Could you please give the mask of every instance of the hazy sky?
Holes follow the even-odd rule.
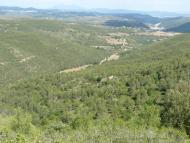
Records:
[[[0,0],[0,5],[3,6],[7,5],[8,6],[16,6],[29,7],[46,8],[50,8],[54,7],[58,5],[76,5],[85,8],[101,8],[120,9],[138,10],[155,11],[168,11],[185,12],[190,11],[190,0]]]

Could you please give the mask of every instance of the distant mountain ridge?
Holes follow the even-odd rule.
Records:
[[[167,17],[173,17],[186,16],[190,16],[190,12],[188,13],[184,13],[170,12],[154,11],[146,11],[136,10],[132,10],[116,9],[110,9],[99,8],[91,10],[92,11],[94,11],[104,13],[116,13],[120,14],[129,13],[138,13],[146,15],[150,15],[154,17],[158,17],[162,18]]]
[[[149,12],[134,11],[128,10],[118,10],[100,9],[96,9],[86,10],[76,6],[72,6],[68,7],[64,6],[58,6],[54,8],[56,9],[38,9],[30,7],[29,8],[13,7],[4,6],[0,6],[0,15],[11,16],[23,16],[39,18],[43,18],[64,19],[68,18],[75,19],[78,17],[104,17],[103,20],[106,20],[104,24],[108,26],[113,26],[113,27],[117,26],[121,27],[123,26],[137,28],[149,28],[149,25],[154,25],[160,23],[160,26],[164,28],[166,31],[189,32],[190,32],[190,24],[187,22],[190,22],[190,17],[179,16],[178,14],[172,13],[165,13],[168,14],[177,16],[179,17],[159,17],[151,16]],[[166,12],[159,12],[163,14]],[[154,13],[153,11],[152,14]],[[108,18],[107,20],[105,19]]]
[[[41,9],[37,9],[32,7],[25,8],[19,7],[14,7],[4,6],[0,6],[0,11],[9,11],[10,10],[19,11],[23,10],[21,11],[35,10],[39,10]]]
[[[18,14],[22,13],[24,16],[24,14],[28,14],[29,11],[31,15],[32,13],[32,16],[43,17],[52,17],[59,18],[77,16],[112,16],[117,17],[121,19],[128,19],[144,23],[157,23],[161,20],[159,18],[153,17],[149,15],[134,13],[108,13],[108,12],[103,13],[93,10],[95,11],[82,11],[82,9],[77,9],[77,12],[76,9],[67,9],[63,7],[62,11],[60,5],[59,9],[41,9],[29,8],[11,7],[0,7],[0,13],[3,14],[7,14],[11,13],[15,14],[20,13]]]
[[[95,13],[113,14],[124,14],[129,13],[127,14],[136,13],[144,15],[149,15],[153,17],[158,17],[162,18],[167,17],[179,17],[181,16],[190,17],[190,12],[188,13],[184,13],[170,12],[154,11],[150,11],[132,10],[118,9],[114,9],[100,8],[88,9],[75,5],[56,5],[51,8],[47,9],[42,9],[30,7],[26,8],[10,6],[0,6],[0,11],[6,11],[10,10],[21,11],[28,11],[32,10],[39,11],[52,11],[58,10],[56,11],[74,12],[78,12]]]

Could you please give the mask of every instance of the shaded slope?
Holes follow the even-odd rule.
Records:
[[[190,22],[190,18],[188,17],[176,17],[172,18],[167,18],[161,19],[160,23],[161,21],[161,25],[159,26],[166,28],[164,29],[168,29],[172,28],[177,27],[186,23]]]
[[[107,26],[118,27],[124,27],[125,25],[125,27],[140,28],[148,28],[148,26],[147,26],[143,23],[137,21],[129,20],[109,20],[105,22],[106,27]]]
[[[167,29],[166,31],[178,32],[185,33],[189,33],[190,31],[190,22],[183,24],[179,26]]]

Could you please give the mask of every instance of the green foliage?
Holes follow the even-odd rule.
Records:
[[[107,56],[111,54],[113,50],[111,49],[104,50],[92,47],[98,45],[103,45],[106,43],[101,39],[97,37],[102,34],[99,31],[103,28],[96,28],[95,30],[93,26],[88,26],[88,29],[86,31],[86,25],[78,24],[74,25],[66,23],[62,21],[56,20],[25,19],[0,20],[0,39],[1,37],[0,46],[0,84],[8,83],[17,80],[41,74],[45,74],[55,72],[59,72],[72,67],[77,67],[83,65],[98,63]]]
[[[22,136],[18,134],[16,137],[16,141],[14,142],[19,143],[26,143],[26,142],[23,136]]]
[[[181,129],[183,130],[184,128],[189,135],[190,133],[190,101],[189,86],[189,82],[184,81],[180,81],[174,88],[174,89],[169,90],[165,97],[163,98],[163,102],[164,108],[162,112],[162,117],[163,121],[166,125],[176,127]]]
[[[173,29],[171,28],[179,27],[184,24],[190,22],[190,19],[185,17],[176,17],[172,18],[168,18],[162,19],[161,26],[162,27],[164,27],[166,29]]]
[[[11,126],[12,130],[14,130],[16,132],[24,134],[29,134],[32,127],[31,120],[32,122],[32,120],[31,116],[25,113],[21,112],[21,110],[18,110],[16,113],[16,114],[12,121]]]
[[[190,56],[189,41],[190,35],[181,35],[145,48],[128,51],[122,54],[122,57],[117,61],[112,61],[86,69],[80,72],[72,73],[59,73],[38,75],[29,79],[21,80],[2,86],[0,92],[0,98],[1,114],[6,116],[7,122],[0,120],[0,125],[6,123],[6,130],[1,133],[5,136],[5,140],[21,143],[28,142],[64,142],[68,143],[73,142],[85,143],[92,142],[103,143],[112,142],[116,143],[129,142],[178,142],[189,142],[189,138],[187,134],[189,134],[190,105],[189,86]],[[61,60],[60,50],[55,54],[46,49],[49,44],[42,49],[49,52],[43,55],[45,62],[42,67],[47,67],[43,70],[53,69],[46,60],[51,59],[50,55],[55,58],[59,57],[56,61]],[[43,29],[51,33],[59,30],[62,26],[52,30],[51,24]],[[42,28],[44,23],[42,22],[39,26],[34,23],[32,30]],[[87,44],[87,40],[79,42],[82,46]],[[24,33],[31,32],[31,29],[26,28]],[[6,39],[14,45],[18,42]],[[50,38],[51,42],[58,38],[53,34],[54,39]],[[85,54],[91,58],[90,53]],[[43,39],[48,41],[47,36]],[[31,51],[36,50],[28,47]],[[11,118],[10,128],[8,125]],[[73,52],[68,49],[68,53]],[[70,54],[69,58],[74,58]],[[25,36],[22,37],[26,42]],[[88,52],[84,50],[82,53]]]

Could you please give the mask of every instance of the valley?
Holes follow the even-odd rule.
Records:
[[[91,24],[85,24],[75,23],[75,24],[58,20],[53,20],[33,19],[7,20],[1,20],[2,24],[0,28],[4,30],[0,33],[1,41],[1,55],[0,59],[1,67],[1,78],[0,83],[9,82],[27,77],[34,76],[39,74],[43,74],[61,71],[67,69],[74,67],[79,67],[85,65],[92,64],[96,64],[100,63],[103,59],[108,58],[108,61],[111,61],[108,57],[115,53],[128,50],[134,47],[142,46],[151,43],[161,40],[160,35],[152,34],[149,32],[143,34],[142,30],[124,29],[118,29],[106,28],[102,25],[97,26],[91,26]],[[141,33],[144,35],[146,40],[141,41]],[[162,37],[167,37],[173,35],[167,35],[166,33],[162,33]],[[136,41],[137,37],[140,41]],[[88,27],[87,29],[84,27]]]
[[[65,12],[57,10],[45,10],[29,8],[22,8],[0,7],[0,44],[0,142],[5,143],[117,143],[176,143],[190,143],[190,96],[189,92],[190,78],[190,34],[188,33],[189,25],[189,17],[164,18],[154,17],[148,15],[127,13],[123,14],[119,13],[75,12]]]

